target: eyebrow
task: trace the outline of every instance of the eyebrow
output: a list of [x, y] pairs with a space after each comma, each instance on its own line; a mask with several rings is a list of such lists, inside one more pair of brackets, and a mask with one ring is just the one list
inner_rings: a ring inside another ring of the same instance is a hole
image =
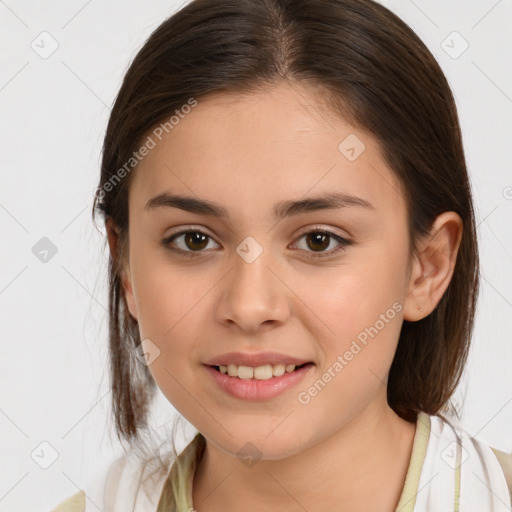
[[[368, 201], [359, 197], [342, 193], [326, 193], [321, 195], [298, 200], [281, 201], [274, 206], [273, 214], [275, 218], [281, 219], [306, 213], [324, 210], [340, 209], [347, 207], [359, 207], [374, 210], [374, 206]], [[222, 219], [229, 221], [230, 217], [228, 210], [223, 206], [214, 202], [187, 196], [169, 194], [164, 192], [157, 195], [147, 201], [144, 210], [149, 211], [163, 207], [168, 207], [177, 208], [191, 213], [207, 215]]]

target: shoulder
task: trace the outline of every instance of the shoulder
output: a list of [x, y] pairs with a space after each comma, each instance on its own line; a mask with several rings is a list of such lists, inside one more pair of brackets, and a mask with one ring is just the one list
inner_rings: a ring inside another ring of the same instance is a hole
[[81, 490], [68, 498], [51, 510], [50, 512], [85, 512], [85, 492]]
[[512, 505], [512, 453], [506, 453], [491, 446], [482, 440], [472, 436], [460, 422], [460, 420], [448, 419], [438, 416], [431, 416], [432, 424], [432, 430], [437, 437], [436, 442], [440, 451], [440, 458], [455, 471], [456, 485], [459, 489], [461, 503], [477, 499], [486, 499], [501, 511], [502, 504]]
[[[465, 438], [470, 441], [476, 447], [480, 457], [482, 460], [485, 453], [489, 461], [492, 461], [497, 468], [499, 468], [505, 478], [509, 492], [512, 499], [512, 453], [508, 453], [497, 449], [490, 445], [469, 435], [466, 429], [461, 425], [452, 422], [452, 427], [459, 438]], [[496, 460], [497, 458], [498, 465], [496, 465]], [[442, 422], [447, 420], [441, 419]]]
[[511, 497], [511, 504], [512, 502], [512, 453], [507, 453], [492, 447], [490, 447], [492, 451], [495, 455], [503, 471], [508, 487], [509, 493]]
[[147, 511], [156, 511], [158, 500], [169, 469], [174, 458], [173, 452], [168, 450], [152, 454], [144, 454], [134, 449], [130, 449], [129, 451], [100, 468], [96, 475], [81, 489], [58, 505], [50, 512], [85, 512], [101, 510], [103, 512], [116, 512], [120, 510]]

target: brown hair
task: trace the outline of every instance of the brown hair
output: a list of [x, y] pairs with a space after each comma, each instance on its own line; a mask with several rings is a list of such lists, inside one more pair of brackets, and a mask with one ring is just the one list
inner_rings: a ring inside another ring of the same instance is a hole
[[420, 236], [428, 234], [437, 215], [454, 210], [463, 220], [463, 233], [452, 280], [435, 310], [417, 323], [404, 321], [388, 381], [388, 403], [397, 414], [413, 422], [419, 410], [433, 415], [445, 409], [460, 379], [467, 356], [473, 326], [479, 282], [477, 241], [472, 200], [456, 107], [452, 93], [441, 68], [417, 35], [391, 11], [370, 0], [194, 0], [162, 23], [145, 42], [128, 69], [114, 104], [104, 139], [100, 179], [92, 211], [101, 213], [105, 223], [110, 217], [121, 233], [116, 259], [109, 259], [109, 340], [112, 401], [118, 438], [129, 442], [137, 440], [139, 429], [147, 426], [147, 414], [156, 385], [147, 367], [139, 362], [134, 352], [141, 342], [137, 322], [129, 315], [120, 277], [128, 246], [128, 191], [137, 163], [131, 160], [150, 130], [188, 103], [215, 92], [252, 93], [283, 80], [310, 87], [337, 113], [353, 124], [371, 132], [380, 143], [383, 156], [402, 184], [408, 209], [411, 251]]

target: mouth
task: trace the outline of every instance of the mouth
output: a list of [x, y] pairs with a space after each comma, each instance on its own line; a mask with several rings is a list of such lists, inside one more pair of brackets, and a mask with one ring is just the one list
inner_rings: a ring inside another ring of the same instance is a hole
[[261, 401], [270, 400], [275, 398], [296, 386], [312, 371], [315, 364], [311, 362], [296, 361], [298, 365], [281, 363], [256, 366], [246, 366], [231, 364], [225, 365], [203, 365], [219, 389], [235, 398], [247, 401]]
[[225, 366], [223, 365], [206, 365], [217, 371], [218, 373], [242, 380], [267, 380], [296, 372], [306, 367], [313, 366], [312, 361], [298, 365], [290, 364], [269, 364], [255, 367], [231, 364]]

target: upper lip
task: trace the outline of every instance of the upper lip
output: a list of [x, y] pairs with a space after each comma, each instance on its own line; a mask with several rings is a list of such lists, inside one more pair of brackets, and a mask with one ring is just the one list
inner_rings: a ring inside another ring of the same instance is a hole
[[226, 366], [230, 364], [234, 364], [238, 366], [243, 366], [256, 367], [265, 365], [284, 364], [286, 365], [291, 364], [298, 366], [312, 361], [307, 360], [284, 354], [272, 352], [248, 353], [236, 352], [232, 352], [215, 357], [204, 364], [211, 366]]

